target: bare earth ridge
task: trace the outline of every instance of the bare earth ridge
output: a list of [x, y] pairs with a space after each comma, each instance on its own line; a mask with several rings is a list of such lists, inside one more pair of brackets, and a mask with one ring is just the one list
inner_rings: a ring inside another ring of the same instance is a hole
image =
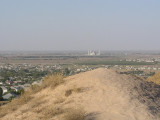
[[[116, 72], [112, 70], [101, 68], [95, 70], [82, 73], [65, 78], [65, 83], [57, 87], [53, 90], [49, 88], [43, 90], [33, 96], [34, 97], [29, 103], [22, 106], [18, 109], [13, 112], [8, 114], [1, 119], [6, 120], [40, 120], [43, 116], [43, 112], [50, 108], [75, 108], [75, 109], [80, 107], [84, 109], [87, 113], [86, 120], [158, 120], [160, 119], [159, 115], [160, 111], [160, 87], [153, 83], [149, 83], [130, 75], [123, 75]], [[50, 118], [50, 119], [55, 120], [63, 120], [63, 114], [61, 114]], [[66, 95], [66, 91], [73, 89], [77, 89], [77, 88], [81, 89], [78, 92], [74, 91], [68, 95]], [[37, 106], [33, 105], [38, 102], [41, 102]], [[59, 103], [56, 101], [61, 101]]]

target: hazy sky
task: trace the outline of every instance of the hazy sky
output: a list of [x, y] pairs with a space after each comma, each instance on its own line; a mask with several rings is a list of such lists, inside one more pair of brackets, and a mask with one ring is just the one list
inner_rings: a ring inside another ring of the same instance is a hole
[[160, 50], [160, 0], [0, 0], [0, 50], [86, 50], [90, 49], [113, 50]]

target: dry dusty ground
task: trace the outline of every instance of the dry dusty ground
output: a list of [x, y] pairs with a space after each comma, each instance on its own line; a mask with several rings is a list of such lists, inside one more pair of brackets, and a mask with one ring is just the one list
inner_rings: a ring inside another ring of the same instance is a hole
[[133, 76], [122, 75], [112, 70], [104, 69], [105, 68], [100, 68], [95, 70], [79, 74], [65, 78], [65, 83], [55, 88], [56, 89], [47, 88], [38, 93], [34, 95], [32, 100], [29, 101], [29, 102], [3, 117], [2, 120], [45, 120], [49, 119], [56, 120], [63, 120], [64, 115], [63, 111], [58, 114], [50, 116], [51, 111], [56, 110], [72, 108], [76, 109], [83, 108], [86, 112], [86, 116], [85, 120], [158, 120], [159, 112], [159, 106], [160, 102], [158, 101], [160, 98], [160, 87], [155, 85], [156, 84], [146, 82], [137, 78]]

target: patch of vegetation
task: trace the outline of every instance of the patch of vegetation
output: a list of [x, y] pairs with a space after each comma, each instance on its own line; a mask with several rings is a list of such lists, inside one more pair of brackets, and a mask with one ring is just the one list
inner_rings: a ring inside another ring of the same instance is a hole
[[136, 71], [130, 71], [124, 72], [120, 72], [120, 74], [143, 74], [145, 72], [143, 71], [138, 70]]
[[[59, 85], [63, 83], [64, 82], [63, 77], [63, 75], [59, 73], [45, 77], [43, 81], [41, 86], [35, 85], [31, 86], [31, 88], [27, 91], [26, 91], [20, 95], [20, 97], [14, 99], [9, 103], [5, 105], [0, 108], [0, 117], [2, 117], [9, 113], [14, 111], [18, 109], [21, 105], [27, 104], [32, 98], [33, 100], [33, 95], [38, 92], [48, 87], [54, 88]], [[47, 113], [50, 114], [59, 114], [56, 112], [60, 112], [58, 111], [51, 111]], [[35, 104], [36, 107], [39, 103], [40, 105], [43, 101], [42, 102], [38, 102], [36, 106]]]
[[25, 113], [29, 111], [29, 108], [25, 108], [27, 109], [21, 110], [21, 113]]
[[0, 111], [0, 117], [2, 117], [9, 113], [14, 111], [18, 109], [21, 105], [23, 105], [27, 103], [33, 98], [30, 94], [30, 92], [26, 92], [18, 98], [14, 99], [9, 103], [3, 106], [1, 106]]
[[41, 90], [41, 86], [34, 84], [36, 85], [32, 85], [30, 88], [30, 91], [32, 91], [32, 93], [36, 93], [40, 91]]
[[143, 62], [129, 61], [86, 61], [78, 63], [80, 65], [153, 65], [158, 63], [148, 62]]
[[64, 102], [66, 100], [64, 98], [60, 97], [59, 97], [54, 101], [54, 104], [59, 104]]
[[147, 81], [156, 83], [156, 84], [160, 85], [160, 72], [159, 72], [157, 73], [156, 73], [152, 76], [147, 79]]
[[83, 90], [83, 88], [76, 88], [74, 87], [73, 89], [69, 89], [65, 91], [65, 95], [66, 97], [70, 96], [73, 92], [78, 93], [82, 92]]
[[26, 92], [20, 96], [21, 97], [15, 100], [17, 100], [17, 104], [22, 105], [27, 103], [33, 98], [30, 93], [31, 92]]
[[3, 96], [2, 98], [3, 92], [3, 90], [0, 86], [0, 101], [3, 100]]
[[47, 120], [48, 120], [57, 115], [63, 114], [64, 112], [65, 111], [61, 108], [53, 108], [51, 107], [46, 109], [41, 113], [44, 115], [44, 119]]
[[83, 92], [83, 89], [85, 88], [75, 88], [77, 87], [73, 88], [73, 91], [77, 93], [79, 93]]
[[66, 90], [65, 95], [67, 97], [71, 95], [72, 94], [72, 90], [70, 89], [68, 90]]
[[86, 115], [86, 111], [84, 109], [80, 108], [78, 109], [70, 109], [67, 111], [65, 117], [64, 115], [64, 120], [85, 120]]
[[44, 88], [49, 87], [54, 88], [59, 85], [63, 83], [64, 83], [64, 79], [62, 78], [64, 78], [62, 74], [63, 73], [55, 73], [57, 74], [50, 75], [44, 78], [42, 82], [41, 88]]
[[43, 107], [43, 109], [39, 107], [38, 107], [34, 109], [33, 108], [33, 112], [37, 113], [37, 114], [41, 113], [44, 109]]
[[27, 69], [14, 70], [10, 69], [12, 70], [6, 69], [5, 68], [1, 70], [0, 73], [0, 74], [3, 79], [0, 80], [3, 82], [5, 82], [7, 80], [13, 81], [17, 80], [21, 80], [21, 84], [29, 83], [33, 83], [33, 82], [38, 80], [45, 76], [45, 74], [46, 76], [48, 72], [46, 71], [39, 71], [35, 69], [29, 69], [31, 70]]
[[46, 101], [45, 100], [41, 101], [43, 100], [39, 101], [36, 99], [37, 100], [33, 101], [33, 105], [32, 103], [31, 108], [35, 108], [41, 105], [42, 104], [46, 103]]

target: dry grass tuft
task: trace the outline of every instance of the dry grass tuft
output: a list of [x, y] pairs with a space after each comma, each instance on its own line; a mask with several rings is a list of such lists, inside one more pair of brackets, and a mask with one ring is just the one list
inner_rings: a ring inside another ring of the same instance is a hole
[[27, 109], [21, 110], [21, 113], [25, 113], [29, 111], [29, 108], [25, 108]]
[[80, 93], [83, 92], [83, 88], [75, 88], [72, 90], [76, 93]]
[[35, 107], [37, 108], [33, 109], [33, 113], [34, 112], [38, 114], [41, 113], [44, 109], [45, 108]]
[[78, 88], [74, 87], [73, 89], [66, 90], [65, 95], [66, 97], [70, 96], [73, 92], [75, 93], [79, 93], [83, 92], [83, 88]]
[[54, 101], [54, 104], [59, 104], [64, 102], [66, 100], [64, 98], [60, 97], [59, 97]]
[[33, 98], [30, 93], [31, 92], [25, 92], [24, 94], [19, 97], [21, 98], [16, 99], [16, 103], [14, 104], [21, 105], [28, 103], [32, 98]]
[[0, 101], [0, 106], [2, 106], [10, 102], [8, 101]]
[[31, 108], [35, 108], [41, 105], [46, 103], [48, 101], [43, 99], [46, 97], [43, 95], [40, 96], [35, 98], [31, 101], [30, 106]]
[[0, 117], [3, 117], [9, 113], [10, 113], [18, 109], [19, 107], [19, 106], [23, 105], [27, 103], [33, 98], [30, 94], [30, 92], [25, 92], [25, 93], [18, 98], [17, 98], [13, 100], [9, 103], [1, 107], [0, 112]]
[[46, 100], [42, 100], [44, 101], [36, 101], [38, 102], [34, 101], [36, 102], [32, 102], [31, 108], [35, 108], [41, 105], [41, 104], [45, 104], [46, 102]]
[[7, 115], [7, 112], [5, 112], [2, 110], [0, 110], [0, 118], [1, 118]]
[[50, 75], [45, 77], [42, 82], [41, 86], [37, 85], [32, 85], [29, 91], [33, 94], [38, 92], [42, 90], [43, 89], [47, 88], [48, 87], [54, 88], [59, 85], [63, 83], [64, 83], [63, 77], [64, 78], [62, 74], [60, 73], [55, 73], [57, 74]]
[[48, 87], [54, 88], [59, 85], [63, 83], [64, 83], [63, 77], [64, 78], [62, 74], [60, 73], [56, 73], [58, 74], [55, 74], [45, 77], [42, 82], [41, 88], [45, 88]]
[[78, 109], [70, 109], [67, 111], [65, 117], [64, 115], [64, 120], [84, 120], [86, 116], [86, 113], [84, 109], [80, 108]]
[[44, 112], [41, 113], [43, 114], [45, 119], [51, 119], [51, 118], [56, 116], [57, 115], [63, 114], [65, 111], [64, 110], [60, 108], [55, 108], [52, 107], [45, 109]]
[[30, 88], [30, 92], [32, 92], [32, 94], [39, 92], [41, 90], [41, 86], [34, 84], [36, 85], [32, 85]]
[[147, 81], [156, 83], [156, 84], [160, 85], [160, 72], [159, 72], [154, 75], [148, 78]]
[[71, 95], [72, 93], [72, 89], [68, 89], [70, 90], [66, 90], [65, 95], [67, 97]]

